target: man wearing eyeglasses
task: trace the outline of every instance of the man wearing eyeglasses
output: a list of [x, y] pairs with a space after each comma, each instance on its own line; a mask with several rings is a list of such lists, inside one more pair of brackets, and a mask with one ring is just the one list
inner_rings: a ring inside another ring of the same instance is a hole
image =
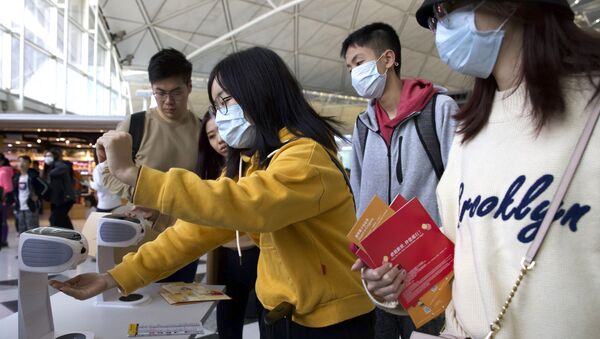
[[[162, 171], [167, 171], [172, 168], [181, 168], [194, 171], [198, 155], [198, 144], [201, 120], [188, 109], [188, 98], [192, 89], [191, 81], [192, 65], [181, 52], [171, 48], [162, 50], [151, 57], [148, 69], [148, 74], [153, 94], [158, 107], [127, 116], [123, 122], [118, 125], [117, 130], [128, 132], [133, 135], [134, 151], [133, 158], [137, 165], [144, 165]], [[175, 219], [167, 215], [161, 214], [157, 211], [146, 209], [140, 206], [136, 206], [132, 213], [150, 220], [153, 226], [147, 233], [144, 242], [153, 240], [167, 227], [173, 224]], [[102, 179], [103, 183], [109, 191], [129, 200], [133, 188], [120, 182], [108, 172], [108, 166], [104, 166]], [[197, 260], [162, 281], [183, 281], [190, 282], [194, 279], [197, 267]], [[135, 251], [138, 247], [129, 247], [115, 253], [115, 259], [117, 263], [121, 261], [122, 256], [131, 251]]]

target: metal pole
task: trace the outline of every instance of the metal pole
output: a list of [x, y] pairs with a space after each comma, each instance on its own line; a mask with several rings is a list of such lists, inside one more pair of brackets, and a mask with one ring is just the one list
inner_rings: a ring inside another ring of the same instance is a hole
[[98, 1], [95, 1], [94, 10], [94, 32], [93, 30], [94, 38], [93, 61], [94, 65], [93, 68], [93, 99], [94, 115], [97, 115], [98, 107], [97, 95], [98, 69], [98, 29], [99, 11], [99, 7]]
[[24, 69], [25, 57], [24, 59], [25, 51], [25, 10], [26, 12], [25, 4], [25, 0], [22, 0], [21, 13], [20, 41], [19, 48], [19, 93], [18, 110], [20, 111], [24, 110]]
[[63, 73], [64, 77], [63, 90], [64, 88], [63, 107], [63, 114], [67, 114], [67, 107], [68, 85], [68, 61], [69, 57], [68, 54], [69, 50], [68, 45], [69, 41], [68, 37], [69, 29], [69, 0], [64, 0], [63, 17], [64, 21], [63, 34], [63, 64], [64, 68]]

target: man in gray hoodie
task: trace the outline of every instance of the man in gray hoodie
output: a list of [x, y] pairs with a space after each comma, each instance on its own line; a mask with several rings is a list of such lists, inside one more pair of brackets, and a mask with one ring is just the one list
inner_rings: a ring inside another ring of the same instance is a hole
[[[398, 193], [407, 199], [417, 197], [439, 225], [439, 216], [436, 198], [436, 187], [445, 165], [456, 127], [452, 116], [459, 110], [456, 102], [428, 81], [420, 79], [400, 79], [401, 47], [398, 36], [392, 27], [383, 23], [374, 23], [363, 27], [352, 33], [343, 41], [341, 53], [351, 73], [352, 85], [360, 96], [370, 99], [365, 112], [361, 113], [357, 119], [352, 139], [353, 145], [353, 156], [350, 180], [356, 202], [357, 216], [361, 215], [373, 197], [377, 196], [389, 205]], [[401, 309], [377, 309], [376, 338], [409, 338], [415, 327], [407, 313]], [[407, 273], [400, 268], [384, 265], [377, 269], [366, 269], [363, 276], [368, 285], [371, 274], [376, 280], [384, 275], [402, 285]], [[438, 335], [443, 322], [434, 320], [420, 328], [419, 331]], [[386, 299], [387, 292], [383, 290], [371, 297], [381, 301], [392, 301]], [[352, 269], [356, 270], [366, 266], [358, 260]]]

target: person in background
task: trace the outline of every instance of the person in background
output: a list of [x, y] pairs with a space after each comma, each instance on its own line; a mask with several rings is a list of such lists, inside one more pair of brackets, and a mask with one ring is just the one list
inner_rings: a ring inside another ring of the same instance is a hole
[[[490, 324], [496, 320], [521, 270], [522, 260], [536, 236], [578, 140], [592, 113], [600, 108], [600, 35], [583, 30], [574, 23], [574, 15], [567, 0], [489, 1], [456, 1], [426, 0], [416, 13], [418, 24], [433, 30], [440, 59], [456, 71], [476, 78], [472, 94], [457, 116], [459, 129], [450, 153], [446, 170], [437, 190], [444, 233], [455, 243], [454, 274], [452, 302], [447, 308], [444, 334], [482, 338], [490, 333]], [[596, 122], [591, 139], [536, 257], [534, 267], [521, 283], [493, 336], [497, 339], [520, 338], [597, 338], [599, 329], [597, 307], [600, 303], [600, 277], [598, 273], [600, 234], [600, 132]], [[393, 288], [390, 284], [381, 283], [374, 293]]]
[[[342, 42], [341, 55], [345, 60], [351, 76], [353, 86], [359, 95], [370, 99], [365, 111], [357, 117], [352, 140], [351, 183], [357, 205], [357, 216], [361, 215], [373, 198], [377, 196], [389, 205], [398, 193], [409, 200], [416, 196], [439, 226], [439, 216], [435, 190], [444, 168], [456, 128], [452, 115], [458, 112], [458, 106], [453, 99], [445, 95], [427, 79], [401, 79], [401, 47], [399, 38], [392, 26], [382, 23], [372, 23], [353, 32]], [[377, 308], [376, 339], [386, 339], [409, 338], [415, 326], [405, 310], [399, 305], [397, 309]], [[351, 269], [358, 270], [364, 268], [365, 277], [385, 271], [399, 284], [406, 278], [406, 273], [401, 267], [389, 269], [386, 264], [376, 269], [367, 268], [359, 258]], [[421, 327], [420, 331], [432, 334], [438, 334], [444, 319], [436, 319]]]
[[0, 152], [0, 190], [2, 194], [0, 194], [0, 247], [8, 247], [8, 224], [7, 220], [13, 189], [12, 177], [14, 172], [8, 159]]
[[40, 176], [39, 172], [31, 167], [31, 157], [22, 154], [19, 158], [19, 173], [13, 176], [13, 186], [17, 188], [13, 191], [17, 223], [17, 230], [19, 234], [31, 229], [39, 227], [39, 211], [43, 200], [49, 193], [49, 186]]
[[51, 214], [49, 220], [51, 226], [73, 229], [73, 225], [69, 216], [69, 212], [75, 202], [75, 194], [72, 177], [72, 168], [63, 160], [61, 150], [57, 148], [53, 148], [45, 152], [43, 178], [49, 183], [50, 189], [49, 197]]
[[[243, 260], [240, 262], [236, 245], [236, 241], [229, 242], [209, 253], [207, 264], [207, 284], [225, 285], [227, 294], [233, 299], [221, 301], [217, 304], [217, 327], [220, 339], [241, 339], [247, 307], [254, 307], [259, 304], [254, 291], [255, 282], [257, 277], [257, 265], [260, 251], [248, 235], [242, 235], [240, 239], [240, 248]], [[228, 146], [220, 136], [215, 121], [215, 117], [208, 111], [202, 119], [199, 143], [198, 165], [196, 172], [202, 179], [216, 179], [221, 176], [228, 150]], [[258, 317], [259, 310], [255, 309], [250, 311]]]
[[219, 134], [230, 147], [223, 176], [216, 180], [203, 180], [194, 173], [180, 169], [172, 169], [165, 173], [144, 166], [136, 167], [130, 157], [131, 139], [127, 133], [109, 131], [97, 141], [99, 157], [105, 152], [110, 170], [116, 177], [135, 188], [133, 202], [181, 218], [154, 241], [143, 245], [138, 252], [127, 255], [122, 262], [106, 274], [86, 273], [64, 282], [50, 281], [51, 285], [76, 298], [85, 299], [117, 286], [126, 294], [163, 277], [201, 255], [236, 238], [236, 231], [249, 233], [260, 248], [256, 285], [256, 293], [263, 307], [259, 324], [262, 339], [286, 338], [361, 339], [373, 337], [373, 306], [362, 287], [359, 274], [348, 269], [353, 260], [346, 235], [356, 220], [352, 195], [341, 165], [336, 158], [337, 147], [334, 136], [343, 137], [330, 119], [319, 116], [306, 100], [300, 86], [283, 60], [274, 52], [265, 48], [255, 47], [231, 54], [217, 64], [209, 76], [208, 93]]
[[117, 207], [121, 206], [121, 197], [109, 191], [103, 184], [102, 178], [102, 174], [105, 169], [106, 163], [98, 163], [96, 152], [94, 149], [94, 158], [97, 165], [95, 167], [92, 173], [92, 179], [89, 183], [90, 188], [96, 191], [97, 198], [96, 207], [96, 212], [110, 212], [117, 208]]
[[0, 226], [1, 230], [0, 243], [0, 247], [8, 247], [8, 222], [7, 220], [9, 211], [9, 207], [12, 203], [12, 193], [14, 188], [12, 184], [12, 177], [14, 174], [14, 169], [10, 166], [10, 161], [0, 152], [0, 187], [3, 193], [0, 197]]
[[[188, 108], [188, 99], [192, 89], [192, 65], [181, 52], [171, 48], [162, 50], [153, 55], [148, 66], [148, 74], [152, 91], [157, 103], [157, 107], [127, 116], [117, 127], [118, 131], [128, 132], [136, 137], [132, 157], [137, 165], [144, 165], [166, 172], [172, 168], [194, 169], [197, 163], [198, 141], [201, 121]], [[143, 243], [153, 240], [164, 230], [175, 223], [176, 218], [139, 206], [135, 206], [132, 213], [151, 222], [152, 226], [146, 233], [143, 241], [140, 245], [126, 248], [115, 251], [115, 262], [120, 262], [125, 254], [136, 251]], [[108, 166], [103, 166], [102, 185], [112, 193], [130, 201], [133, 188], [117, 180], [108, 170]], [[170, 276], [165, 278], [162, 282], [194, 282], [199, 261], [193, 261]]]

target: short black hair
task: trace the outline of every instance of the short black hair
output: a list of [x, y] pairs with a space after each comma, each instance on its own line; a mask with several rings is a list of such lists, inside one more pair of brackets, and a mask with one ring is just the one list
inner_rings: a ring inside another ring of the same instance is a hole
[[396, 72], [400, 76], [401, 62], [401, 46], [399, 38], [394, 28], [387, 24], [379, 22], [376, 22], [362, 27], [352, 33], [343, 41], [340, 56], [345, 59], [348, 48], [355, 45], [362, 47], [367, 47], [375, 51], [376, 54], [380, 54], [389, 49], [395, 52], [397, 65], [393, 66]]
[[19, 159], [25, 160], [26, 161], [30, 163], [31, 165], [32, 159], [27, 155], [22, 155], [18, 157], [20, 158]]
[[153, 55], [148, 66], [148, 72], [150, 83], [152, 84], [157, 81], [177, 76], [180, 76], [186, 84], [191, 81], [192, 65], [187, 59], [184, 54], [177, 50], [172, 48], [164, 49]]

